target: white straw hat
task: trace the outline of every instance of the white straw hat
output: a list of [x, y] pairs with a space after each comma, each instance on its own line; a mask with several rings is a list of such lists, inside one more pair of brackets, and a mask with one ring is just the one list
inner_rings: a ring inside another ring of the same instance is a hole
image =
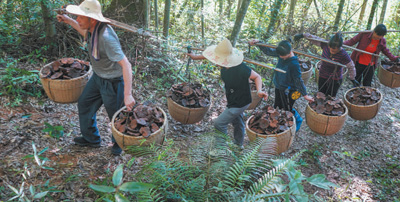
[[84, 0], [79, 6], [73, 5], [68, 5], [66, 8], [67, 12], [72, 13], [70, 14], [85, 16], [91, 18], [92, 18], [101, 22], [110, 22], [110, 21], [104, 18], [101, 11], [101, 7], [100, 3], [96, 0]]
[[232, 47], [232, 46], [231, 42], [227, 39], [225, 39], [222, 41], [217, 45], [210, 46], [205, 49], [202, 54], [205, 58], [214, 63], [221, 66], [228, 68], [239, 65], [243, 62], [243, 53], [237, 49]]

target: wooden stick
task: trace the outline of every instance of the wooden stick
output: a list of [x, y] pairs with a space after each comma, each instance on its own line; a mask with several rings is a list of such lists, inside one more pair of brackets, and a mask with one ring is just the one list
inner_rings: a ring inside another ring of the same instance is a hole
[[[272, 67], [266, 64], [253, 60], [245, 58], [244, 57], [244, 61], [255, 65], [268, 68], [273, 70], [276, 71], [283, 73], [286, 73], [286, 71], [275, 67]], [[204, 49], [198, 48], [192, 48], [190, 49], [195, 50], [204, 51]], [[186, 46], [185, 47], [186, 49]]]
[[[374, 31], [372, 30], [366, 30], [362, 31], [355, 31], [341, 32], [343, 34], [359, 33], [369, 33]], [[400, 30], [387, 30], [387, 32], [400, 32]], [[338, 32], [333, 32], [333, 34], [335, 34]]]
[[[329, 59], [324, 58], [319, 56], [308, 54], [304, 52], [297, 50], [292, 50], [294, 53], [308, 57], [309, 57], [323, 61], [339, 66], [344, 67], [346, 67], [347, 66], [340, 63], [333, 61]], [[273, 45], [258, 43], [255, 45], [263, 46], [271, 48], [275, 48], [278, 46]]]
[[[359, 49], [349, 46], [345, 45], [343, 45], [343, 47], [351, 49], [355, 51], [361, 52], [367, 54], [375, 56], [379, 57], [378, 56], [380, 55], [372, 53]], [[310, 38], [310, 40], [312, 40], [324, 43], [329, 43], [328, 41], [316, 39], [314, 38]]]

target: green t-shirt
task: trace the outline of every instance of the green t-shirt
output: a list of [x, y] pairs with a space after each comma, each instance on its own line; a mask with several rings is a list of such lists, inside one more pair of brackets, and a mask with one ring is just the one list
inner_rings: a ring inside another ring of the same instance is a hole
[[250, 87], [249, 83], [249, 79], [252, 70], [246, 65], [242, 62], [240, 65], [229, 68], [222, 67], [221, 72], [221, 77], [225, 84], [225, 89], [227, 101], [227, 108], [241, 108], [248, 104], [252, 102]]

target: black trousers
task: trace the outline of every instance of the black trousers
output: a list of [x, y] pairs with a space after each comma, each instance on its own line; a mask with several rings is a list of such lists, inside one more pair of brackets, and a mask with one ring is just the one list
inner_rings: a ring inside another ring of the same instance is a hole
[[358, 82], [364, 86], [371, 86], [373, 77], [376, 68], [375, 64], [374, 66], [370, 66], [361, 64], [360, 65], [357, 61], [355, 65], [356, 71], [356, 78], [355, 78]]
[[338, 90], [342, 83], [342, 79], [338, 80], [334, 80], [330, 78], [328, 79], [324, 79], [326, 78], [319, 77], [318, 80], [318, 86], [319, 92], [321, 92], [325, 94], [325, 95], [329, 95], [335, 98], [338, 91]]
[[[295, 100], [291, 99], [285, 92], [285, 90], [282, 90], [275, 88], [275, 99], [274, 108], [278, 107], [279, 109], [283, 109], [287, 111], [292, 111], [292, 108], [295, 102]], [[293, 91], [289, 91], [289, 95], [291, 92]]]

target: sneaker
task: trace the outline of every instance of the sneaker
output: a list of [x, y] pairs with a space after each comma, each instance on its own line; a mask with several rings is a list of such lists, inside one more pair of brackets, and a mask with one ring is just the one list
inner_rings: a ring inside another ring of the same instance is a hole
[[73, 141], [75, 142], [75, 144], [82, 146], [96, 147], [100, 147], [101, 145], [100, 141], [99, 143], [91, 143], [86, 140], [82, 137], [75, 137]]
[[114, 155], [120, 155], [122, 152], [122, 150], [117, 143], [114, 143], [111, 149], [111, 153]]

